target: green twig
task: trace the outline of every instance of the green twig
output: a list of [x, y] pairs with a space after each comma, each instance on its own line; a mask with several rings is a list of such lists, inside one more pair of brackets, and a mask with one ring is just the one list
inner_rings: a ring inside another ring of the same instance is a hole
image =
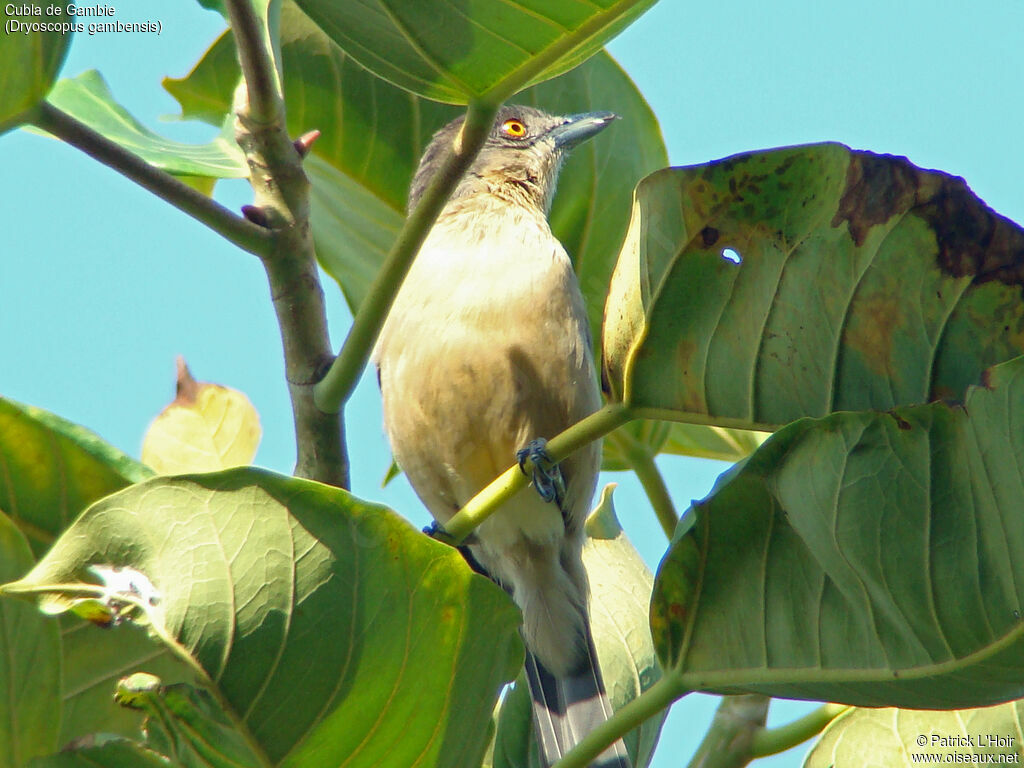
[[851, 708], [847, 705], [826, 703], [804, 716], [783, 726], [769, 729], [762, 729], [756, 733], [750, 746], [751, 757], [762, 757], [779, 753], [798, 745], [817, 735], [837, 717]]
[[[527, 478], [517, 465], [513, 465], [473, 498], [454, 516], [444, 525], [444, 535], [453, 543], [459, 543], [502, 504], [527, 485]], [[625, 406], [612, 402], [559, 434], [547, 443], [546, 451], [554, 462], [560, 461], [579, 448], [607, 434], [631, 419], [631, 414]]]
[[751, 762], [753, 758], [751, 746], [757, 734], [763, 730], [770, 702], [770, 697], [754, 694], [726, 696], [722, 698], [711, 725], [687, 768], [741, 768]]
[[151, 165], [142, 159], [51, 104], [43, 102], [35, 112], [31, 121], [34, 125], [94, 158], [210, 228], [240, 248], [254, 254], [265, 254], [271, 246], [271, 237], [265, 229], [248, 221], [164, 171]]
[[384, 320], [417, 252], [464, 172], [470, 165], [489, 134], [497, 109], [493, 104], [470, 103], [458, 144], [450, 153], [430, 183], [416, 207], [409, 215], [358, 311], [340, 352], [321, 382], [315, 387], [315, 401], [318, 407], [327, 412], [337, 412], [349, 398], [365, 366]]
[[638, 477], [659, 522], [667, 538], [671, 541], [679, 520], [679, 516], [663, 477], [655, 461], [655, 453], [646, 445], [624, 432], [618, 432], [618, 441], [625, 457]]
[[651, 717], [665, 709], [687, 692], [680, 684], [678, 677], [670, 673], [666, 674], [647, 690], [617, 711], [608, 719], [593, 729], [566, 755], [554, 764], [551, 768], [586, 768], [609, 746]]

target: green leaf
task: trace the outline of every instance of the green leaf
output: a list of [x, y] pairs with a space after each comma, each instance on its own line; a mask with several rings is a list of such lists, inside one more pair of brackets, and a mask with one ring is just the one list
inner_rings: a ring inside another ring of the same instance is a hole
[[463, 766], [479, 764], [495, 698], [502, 683], [513, 677], [522, 660], [517, 611], [502, 590], [469, 570], [456, 551], [424, 537], [387, 509], [365, 503], [335, 488], [252, 469], [235, 469], [214, 474], [150, 479], [92, 505], [24, 580], [2, 588], [6, 593], [52, 599], [104, 594], [104, 589], [81, 582], [87, 565], [101, 564], [132, 569], [151, 583], [160, 597], [154, 604], [143, 599], [143, 592], [126, 590], [111, 597], [112, 602], [143, 607], [153, 631], [198, 669], [247, 730], [252, 742], [274, 764], [317, 766], [396, 764]]
[[[586, 522], [587, 537], [583, 554], [591, 589], [590, 604], [591, 624], [605, 688], [614, 709], [618, 710], [653, 685], [661, 676], [648, 626], [648, 613], [653, 577], [618, 523], [612, 502], [613, 483], [604, 489], [598, 505]], [[538, 751], [532, 726], [531, 704], [525, 677], [522, 673], [502, 703], [494, 751], [494, 768], [516, 768], [539, 765]], [[648, 720], [625, 736], [624, 741], [635, 768], [646, 768], [652, 757], [667, 711]]]
[[413, 3], [383, 0], [361, 3], [337, 3], [326, 0], [299, 0], [299, 5], [334, 42], [368, 70], [399, 87], [429, 99], [455, 104], [478, 100], [500, 103], [525, 87], [563, 73], [583, 62], [651, 6], [654, 0], [605, 0], [583, 4], [574, 0], [547, 0], [543, 3], [508, 0], [475, 0], [457, 5], [441, 0], [423, 0]]
[[1024, 518], [1019, 514], [1024, 505], [1024, 357], [989, 370], [986, 388], [969, 388], [965, 407], [941, 403], [900, 408], [890, 413], [837, 413], [819, 420], [803, 419], [780, 430], [741, 466], [725, 474], [711, 497], [691, 508], [691, 529], [678, 534], [656, 578], [651, 623], [662, 665], [673, 670], [683, 687], [727, 693], [750, 692], [861, 705], [949, 708], [985, 705], [1024, 696]]
[[46, 97], [65, 59], [71, 40], [70, 26], [76, 20], [64, 14], [64, 6], [56, 5], [58, 15], [46, 15], [45, 10], [48, 6], [41, 3], [14, 3], [14, 10], [39, 9], [42, 15], [4, 14], [4, 43], [0, 48], [0, 134], [31, 118], [31, 111]]
[[944, 712], [890, 709], [853, 709], [833, 721], [826, 729], [803, 763], [804, 768], [850, 768], [868, 765], [884, 768], [906, 768], [927, 763], [994, 764], [1019, 764], [1022, 751], [1021, 735], [1024, 730], [1024, 705], [1020, 701], [993, 707]]
[[[0, 765], [12, 768], [21, 768], [33, 757], [51, 752], [57, 748], [61, 717], [54, 710], [54, 703], [59, 697], [61, 684], [60, 639], [57, 627], [29, 606], [6, 600], [0, 602], [0, 744]], [[6, 515], [0, 512], [0, 583], [17, 578], [30, 568], [34, 560], [25, 538]]]
[[31, 764], [31, 768], [182, 768], [179, 764], [170, 762], [160, 755], [136, 743], [120, 739], [105, 741], [101, 745], [78, 748], [35, 760]]
[[[615, 398], [652, 414], [735, 427], [774, 426], [839, 410], [878, 409], [942, 399], [959, 399], [985, 368], [1024, 352], [1024, 308], [1016, 263], [1024, 246], [1024, 231], [980, 202], [960, 179], [914, 167], [906, 159], [853, 151], [835, 143], [745, 154], [706, 165], [656, 172], [638, 186], [631, 226], [612, 283], [605, 314], [605, 373]], [[722, 255], [740, 257], [738, 265]]]
[[[318, 258], [327, 272], [338, 282], [352, 310], [358, 308], [404, 220], [408, 189], [421, 153], [433, 133], [461, 112], [415, 96], [369, 73], [333, 43], [293, 2], [282, 3], [281, 42], [289, 132], [295, 136], [315, 128], [322, 132], [304, 166], [312, 182], [311, 216]], [[631, 187], [646, 174], [668, 162], [657, 121], [630, 79], [604, 51], [567, 75], [520, 94], [516, 101], [564, 114], [610, 108], [622, 116], [622, 122], [576, 150], [563, 171], [551, 215], [552, 227], [574, 258], [588, 302], [595, 339], [618, 245], [627, 227]], [[240, 76], [230, 32], [217, 40], [185, 79], [165, 81], [165, 87], [178, 99], [184, 115], [220, 123], [230, 110], [232, 92]]]
[[88, 430], [40, 409], [0, 398], [0, 507], [25, 534], [37, 556], [45, 551], [61, 531], [87, 506], [98, 499], [150, 475], [150, 471]]
[[179, 142], [164, 138], [146, 128], [117, 103], [100, 74], [91, 69], [72, 79], [61, 79], [54, 87], [47, 100], [53, 105], [145, 160], [152, 165], [174, 175], [219, 178], [248, 178], [249, 171], [243, 155], [233, 138], [233, 127], [231, 121], [225, 121], [220, 135], [208, 144], [196, 145]]

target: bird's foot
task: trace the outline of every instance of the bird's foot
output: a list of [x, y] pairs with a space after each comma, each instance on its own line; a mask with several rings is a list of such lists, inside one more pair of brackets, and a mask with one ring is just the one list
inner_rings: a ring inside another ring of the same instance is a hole
[[553, 462], [546, 450], [547, 440], [538, 437], [516, 453], [519, 466], [523, 474], [528, 474], [526, 464], [530, 461], [532, 483], [538, 493], [545, 502], [554, 502], [561, 507], [565, 494], [565, 482], [564, 477], [557, 463]]
[[448, 532], [435, 520], [421, 530], [422, 532], [431, 538], [450, 545], [455, 546], [454, 541]]

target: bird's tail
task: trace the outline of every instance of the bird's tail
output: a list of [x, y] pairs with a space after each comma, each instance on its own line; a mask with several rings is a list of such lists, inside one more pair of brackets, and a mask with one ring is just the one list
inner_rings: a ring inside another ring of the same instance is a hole
[[[546, 768], [562, 757], [597, 726], [611, 716], [612, 711], [596, 659], [592, 638], [588, 637], [588, 663], [580, 671], [557, 678], [531, 653], [527, 651], [526, 666], [527, 681], [532, 700], [533, 717], [542, 765]], [[590, 768], [633, 768], [621, 738], [610, 746], [590, 764]]]

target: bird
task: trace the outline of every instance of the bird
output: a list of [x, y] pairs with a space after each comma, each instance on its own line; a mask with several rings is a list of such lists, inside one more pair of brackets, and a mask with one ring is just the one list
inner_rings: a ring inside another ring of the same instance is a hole
[[[554, 466], [547, 457], [543, 442], [601, 408], [601, 401], [584, 299], [567, 253], [552, 233], [548, 217], [562, 163], [573, 147], [603, 131], [617, 116], [607, 111], [557, 117], [529, 106], [508, 104], [501, 107], [482, 147], [430, 229], [386, 317], [373, 352], [383, 403], [385, 429], [395, 461], [440, 527], [515, 460], [532, 468], [532, 486], [521, 490], [475, 529], [463, 548], [470, 563], [506, 589], [521, 611], [526, 673], [542, 766], [550, 766], [611, 714], [590, 629], [587, 573], [583, 563], [584, 521], [593, 498], [601, 457], [600, 442], [592, 442]], [[424, 151], [410, 188], [409, 207], [412, 211], [461, 134], [464, 117], [437, 130]], [[632, 768], [624, 743], [619, 739], [591, 764], [595, 768]]]
[[[583, 297], [568, 253], [552, 232], [547, 218], [563, 161], [572, 148], [603, 130], [617, 117], [611, 111], [554, 116], [530, 106], [501, 106], [482, 148], [456, 187], [420, 248], [385, 320], [373, 352], [383, 403], [385, 429], [396, 461], [440, 527], [515, 460], [532, 468], [534, 488], [522, 489], [479, 526], [464, 543], [470, 562], [504, 587], [522, 612], [527, 675], [541, 764], [549, 766], [612, 713], [596, 659], [588, 614], [588, 582], [582, 560], [583, 524], [594, 493], [600, 462], [600, 442], [593, 442], [554, 466], [546, 456], [543, 442], [600, 408], [601, 400]], [[424, 151], [410, 188], [409, 210], [414, 208], [459, 136], [463, 117], [439, 129]], [[591, 764], [597, 768], [630, 768], [630, 761], [620, 739]]]

